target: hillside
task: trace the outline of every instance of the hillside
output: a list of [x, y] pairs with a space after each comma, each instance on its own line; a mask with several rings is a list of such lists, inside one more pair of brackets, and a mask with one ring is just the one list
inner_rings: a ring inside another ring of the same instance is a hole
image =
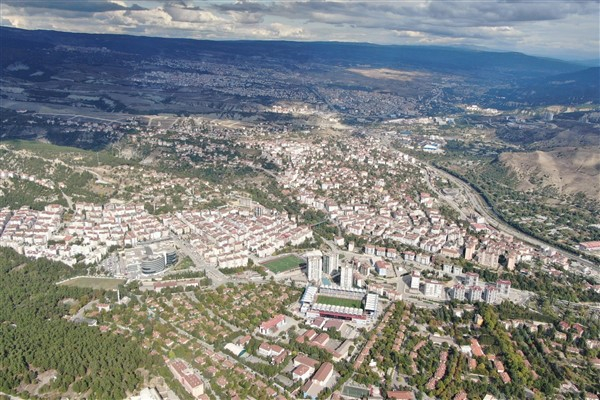
[[600, 158], [600, 154], [593, 148], [577, 148], [569, 147], [546, 151], [542, 151], [511, 153], [503, 153], [500, 157], [501, 162], [516, 174], [519, 179], [519, 189], [526, 190], [547, 186], [555, 186], [561, 194], [574, 194], [578, 192], [582, 192], [594, 200], [600, 198]]
[[542, 79], [537, 79], [523, 83], [516, 88], [508, 89], [504, 89], [497, 91], [497, 95], [510, 99], [514, 102], [527, 105], [580, 104], [588, 102], [596, 104], [600, 104], [600, 67], [595, 67], [577, 71], [552, 76]]
[[[318, 109], [336, 112], [346, 117], [378, 121], [403, 116], [452, 114], [462, 111], [458, 104], [497, 103], [505, 108], [513, 101], [512, 94], [497, 96], [498, 88], [519, 89], [524, 85], [561, 74], [576, 73], [581, 65], [511, 52], [496, 52], [432, 46], [385, 46], [362, 43], [261, 41], [217, 41], [157, 38], [120, 35], [79, 34], [50, 31], [30, 31], [1, 27], [0, 32], [0, 64], [3, 80], [0, 94], [5, 108], [15, 111], [27, 110], [43, 114], [64, 113], [107, 118], [106, 114], [119, 113], [126, 115], [171, 114], [179, 115], [200, 114], [239, 120], [245, 118], [271, 120], [267, 114], [277, 102], [299, 102]], [[55, 127], [45, 126], [23, 132], [22, 125], [7, 121], [4, 134], [9, 138], [36, 138], [48, 136]], [[115, 139], [97, 135], [91, 141], [104, 144]], [[61, 137], [51, 140], [56, 143], [74, 145], [73, 141]]]

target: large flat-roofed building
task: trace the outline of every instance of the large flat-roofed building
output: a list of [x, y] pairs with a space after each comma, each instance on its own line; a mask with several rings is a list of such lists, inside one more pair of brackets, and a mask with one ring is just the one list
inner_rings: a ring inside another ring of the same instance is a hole
[[175, 265], [178, 261], [178, 255], [175, 249], [174, 243], [170, 240], [155, 242], [140, 246], [136, 246], [130, 249], [126, 249], [121, 256], [121, 263], [124, 267], [123, 270], [127, 271], [128, 275], [135, 275], [141, 272], [143, 275], [151, 275], [159, 273], [165, 270], [168, 266]]
[[424, 283], [424, 288], [423, 292], [425, 296], [432, 297], [441, 297], [441, 296], [443, 292], [443, 285], [440, 281], [426, 279], [422, 282]]
[[376, 294], [372, 293], [368, 293], [366, 298], [365, 303], [364, 311], [369, 315], [373, 317], [376, 316], [378, 310], [379, 296]]

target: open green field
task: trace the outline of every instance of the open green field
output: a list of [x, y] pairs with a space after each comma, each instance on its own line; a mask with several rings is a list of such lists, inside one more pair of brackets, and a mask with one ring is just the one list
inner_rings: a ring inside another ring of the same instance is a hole
[[365, 388], [352, 387], [352, 386], [347, 385], [343, 388], [342, 392], [344, 395], [359, 398], [361, 398], [369, 396], [369, 390]]
[[195, 265], [189, 256], [186, 256], [186, 257], [180, 260], [175, 266], [172, 270], [174, 271], [178, 271], [187, 269], [191, 267], [196, 266]]
[[287, 271], [296, 268], [304, 262], [304, 260], [298, 257], [293, 255], [282, 257], [262, 264], [274, 273], [278, 273]]
[[21, 140], [12, 140], [4, 142], [12, 149], [17, 150], [27, 150], [49, 160], [56, 159], [60, 159], [75, 164], [79, 164], [95, 166], [99, 163], [107, 165], [121, 165], [125, 164], [129, 165], [135, 163], [132, 161], [124, 160], [116, 157], [105, 150], [97, 151], [98, 152], [72, 147], [64, 146], [60, 146], [52, 144], [35, 141]]
[[347, 299], [327, 296], [319, 295], [317, 298], [316, 303], [332, 305], [349, 307], [358, 308], [362, 308], [362, 301], [357, 299]]
[[107, 278], [80, 277], [79, 277], [78, 277], [62, 283], [61, 285], [96, 289], [113, 290], [117, 289], [119, 285], [123, 284], [127, 281], [125, 279]]

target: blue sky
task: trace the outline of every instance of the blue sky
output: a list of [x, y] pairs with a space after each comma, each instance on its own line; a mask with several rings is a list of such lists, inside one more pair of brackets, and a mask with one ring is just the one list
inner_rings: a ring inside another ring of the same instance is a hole
[[0, 0], [0, 25], [29, 29], [50, 29], [75, 32], [111, 33], [204, 39], [243, 39], [370, 42], [384, 44], [439, 45], [478, 47], [495, 50], [517, 51], [537, 55], [570, 59], [600, 59], [600, 0], [585, 1], [513, 0], [449, 1], [438, 0], [420, 1], [270, 1], [182, 0], [176, 1], [144, 0]]

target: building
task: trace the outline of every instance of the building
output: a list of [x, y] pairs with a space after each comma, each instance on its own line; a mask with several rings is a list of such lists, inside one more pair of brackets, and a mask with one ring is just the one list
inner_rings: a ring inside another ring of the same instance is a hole
[[451, 264], [444, 264], [443, 267], [443, 272], [447, 274], [460, 275], [461, 275], [462, 271], [462, 267], [453, 265]]
[[452, 289], [450, 295], [451, 293], [451, 298], [454, 300], [463, 301], [465, 300], [466, 290], [465, 286], [461, 284], [456, 284]]
[[322, 264], [322, 269], [324, 273], [329, 274], [338, 269], [339, 265], [339, 255], [338, 253], [334, 253], [332, 254], [327, 254], [323, 255]]
[[506, 266], [507, 270], [512, 271], [515, 269], [517, 257], [515, 253], [513, 252], [511, 252], [506, 255], [507, 266], [506, 264]]
[[359, 262], [358, 265], [358, 272], [365, 277], [371, 276], [370, 275], [370, 268], [368, 263], [363, 262]]
[[511, 281], [509, 280], [499, 280], [496, 282], [496, 286], [498, 290], [498, 294], [503, 297], [507, 297], [510, 295], [511, 285]]
[[474, 302], [481, 301], [483, 293], [483, 289], [479, 286], [471, 286], [467, 294], [468, 299], [470, 302]]
[[484, 357], [485, 355], [477, 339], [471, 337], [470, 341], [471, 349], [471, 353], [476, 357]]
[[275, 333], [285, 325], [285, 315], [279, 314], [269, 320], [262, 323], [259, 327], [259, 332], [264, 335], [272, 334]]
[[317, 371], [313, 377], [312, 380], [317, 383], [321, 385], [325, 386], [329, 380], [333, 375], [334, 370], [332, 364], [328, 362], [324, 362], [321, 366]]
[[477, 260], [481, 265], [486, 266], [493, 268], [497, 267], [498, 263], [499, 255], [497, 251], [493, 249], [487, 249], [478, 253]]
[[197, 398], [204, 394], [204, 384], [198, 371], [192, 369], [184, 360], [176, 359], [168, 362], [168, 367], [175, 377], [191, 395]]
[[380, 260], [376, 262], [375, 263], [375, 268], [378, 275], [383, 277], [387, 277], [388, 271], [390, 267], [390, 265], [384, 261]]
[[388, 399], [401, 400], [414, 400], [415, 398], [413, 392], [409, 391], [388, 391], [387, 393], [387, 397]]
[[132, 396], [128, 399], [130, 400], [163, 400], [163, 398], [156, 389], [157, 388], [151, 388], [147, 387], [143, 389], [142, 389], [139, 396]]
[[498, 294], [498, 291], [495, 285], [487, 285], [484, 292], [483, 293], [483, 299], [486, 303], [491, 304], [492, 304], [496, 303]]
[[417, 254], [415, 257], [415, 262], [427, 266], [431, 264], [431, 256], [424, 254]]
[[479, 284], [479, 276], [477, 273], [469, 272], [465, 274], [465, 285], [468, 286], [478, 286]]
[[470, 239], [472, 240], [468, 240], [465, 246], [465, 254], [464, 256], [466, 260], [472, 260], [474, 255], [477, 244], [476, 240]]
[[378, 310], [379, 295], [373, 293], [368, 293], [365, 302], [365, 313], [370, 316], [374, 318], [377, 314]]
[[447, 274], [452, 274], [453, 272], [453, 265], [449, 264], [444, 264], [443, 267], [443, 272]]
[[[303, 295], [300, 300], [301, 305], [300, 312], [304, 313], [308, 320], [313, 320], [320, 317], [325, 318], [343, 320], [350, 320], [359, 325], [365, 325], [372, 317], [377, 315], [378, 303], [378, 296], [369, 296], [366, 290], [352, 287], [348, 288], [344, 288], [336, 285], [322, 285], [318, 287], [314, 286], [307, 286]], [[361, 306], [343, 306], [324, 303], [319, 302], [319, 295], [344, 299], [360, 300]]]
[[319, 365], [319, 361], [318, 361], [307, 356], [303, 354], [300, 354], [295, 357], [293, 361], [293, 365], [296, 367], [302, 365], [304, 365], [310, 367], [314, 371], [317, 366]]
[[420, 278], [421, 274], [420, 271], [419, 271], [416, 270], [411, 273], [411, 276], [410, 289], [415, 290], [419, 290], [420, 284]]
[[424, 283], [424, 288], [423, 292], [425, 296], [432, 297], [441, 297], [443, 292], [443, 285], [440, 281], [426, 279], [422, 282]]
[[598, 251], [600, 250], [600, 241], [593, 241], [589, 242], [583, 242], [579, 244], [579, 249], [582, 251], [587, 251], [591, 252]]
[[341, 267], [340, 272], [340, 286], [343, 288], [352, 288], [353, 284], [353, 269], [352, 265], [348, 264], [346, 264]]
[[323, 255], [321, 251], [315, 250], [316, 251], [307, 252], [305, 256], [307, 257], [307, 276], [309, 281], [314, 283], [320, 284], [322, 279], [322, 267]]
[[386, 251], [386, 257], [390, 259], [396, 259], [398, 256], [397, 250], [392, 248], [387, 248]]
[[292, 372], [292, 378], [295, 382], [299, 380], [303, 382], [310, 378], [314, 371], [314, 370], [315, 369], [305, 365], [298, 365]]

